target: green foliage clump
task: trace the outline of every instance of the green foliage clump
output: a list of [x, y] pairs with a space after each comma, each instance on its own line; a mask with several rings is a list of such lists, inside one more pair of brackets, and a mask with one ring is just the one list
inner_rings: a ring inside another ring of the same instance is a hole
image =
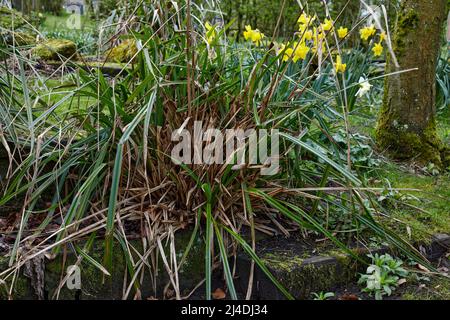
[[16, 29], [23, 26], [26, 22], [26, 17], [21, 13], [13, 9], [10, 9], [6, 7], [0, 7], [0, 27], [6, 29]]
[[408, 275], [408, 272], [402, 266], [403, 262], [401, 260], [395, 259], [388, 254], [381, 255], [376, 254], [367, 256], [372, 259], [372, 264], [367, 269], [366, 274], [362, 274], [358, 282], [360, 284], [364, 284], [366, 287], [361, 291], [376, 295], [375, 296], [375, 300], [382, 300], [383, 296], [386, 295], [390, 296], [392, 292], [399, 284], [400, 277], [404, 277]]
[[36, 12], [29, 12], [28, 15], [14, 9], [10, 9], [4, 6], [0, 6], [0, 27], [3, 29], [12, 30], [16, 30], [20, 28], [28, 29], [32, 29], [31, 26], [36, 27], [40, 25], [43, 21], [45, 17], [41, 14]]
[[[370, 138], [358, 133], [353, 133], [350, 138], [351, 143], [350, 148], [350, 156], [352, 164], [353, 165], [359, 168], [371, 168], [375, 167], [379, 165], [379, 160], [374, 157], [374, 153], [371, 145], [370, 144]], [[347, 140], [348, 142], [347, 134], [344, 130], [340, 129], [337, 133], [333, 135], [333, 138], [341, 148], [340, 147], [341, 152], [339, 154], [340, 158], [345, 162], [347, 158]]]

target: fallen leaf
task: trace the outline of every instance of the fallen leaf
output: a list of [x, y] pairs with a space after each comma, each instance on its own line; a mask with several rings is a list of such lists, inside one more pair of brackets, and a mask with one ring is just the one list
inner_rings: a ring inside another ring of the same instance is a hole
[[341, 296], [340, 299], [341, 300], [359, 300], [358, 296], [357, 296], [353, 294], [345, 294]]
[[408, 281], [404, 278], [403, 278], [399, 280], [398, 281], [398, 285], [401, 285], [407, 282]]
[[224, 299], [226, 296], [225, 292], [220, 288], [217, 288], [212, 294], [213, 299], [220, 300], [220, 299]]

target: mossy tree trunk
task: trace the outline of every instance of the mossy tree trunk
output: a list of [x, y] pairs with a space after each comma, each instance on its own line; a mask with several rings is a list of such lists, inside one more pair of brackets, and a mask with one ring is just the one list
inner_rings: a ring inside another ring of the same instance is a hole
[[[377, 128], [377, 142], [380, 149], [387, 152], [394, 158], [402, 160], [413, 159], [419, 163], [425, 164], [431, 162], [437, 165], [442, 165], [445, 160], [444, 149], [443, 145], [437, 136], [435, 115], [436, 111], [435, 101], [436, 97], [436, 65], [440, 50], [443, 27], [446, 16], [447, 0], [402, 0], [393, 39], [393, 47], [401, 69], [419, 68], [418, 70], [386, 77], [383, 105], [379, 116]], [[398, 71], [389, 56], [387, 66], [387, 73]]]

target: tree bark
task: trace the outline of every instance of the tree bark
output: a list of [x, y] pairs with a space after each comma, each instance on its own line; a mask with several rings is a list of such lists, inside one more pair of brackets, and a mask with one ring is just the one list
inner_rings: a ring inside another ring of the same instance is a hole
[[[378, 145], [383, 151], [387, 151], [392, 157], [401, 160], [414, 159], [417, 163], [425, 164], [432, 162], [437, 165], [442, 166], [448, 159], [448, 155], [442, 143], [438, 137], [436, 129], [436, 108], [435, 104], [436, 94], [436, 67], [441, 45], [442, 34], [446, 13], [447, 0], [403, 0], [401, 6], [393, 38], [394, 51], [402, 70], [415, 68], [419, 70], [386, 77], [384, 99], [378, 121], [376, 136]], [[387, 73], [399, 71], [388, 56]]]

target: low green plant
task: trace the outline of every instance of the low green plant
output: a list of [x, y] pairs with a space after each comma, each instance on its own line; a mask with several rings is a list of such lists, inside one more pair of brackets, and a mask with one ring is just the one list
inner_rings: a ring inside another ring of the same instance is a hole
[[439, 167], [435, 165], [436, 164], [430, 162], [430, 163], [426, 164], [428, 165], [424, 167], [423, 166], [422, 171], [425, 173], [432, 176], [438, 176], [440, 173]]
[[[450, 104], [450, 77], [448, 76], [450, 73], [450, 66], [449, 61], [450, 57], [442, 56], [438, 61], [436, 73], [436, 94], [437, 98], [436, 101], [437, 109], [438, 113], [444, 113], [449, 108]], [[448, 50], [441, 50], [444, 52], [448, 52]]]
[[384, 295], [390, 296], [394, 290], [398, 287], [400, 279], [405, 277], [408, 275], [408, 271], [402, 267], [403, 261], [394, 258], [388, 254], [381, 255], [376, 254], [367, 256], [372, 259], [372, 264], [367, 269], [366, 273], [361, 275], [360, 279], [358, 280], [358, 284], [366, 286], [361, 291], [371, 294], [374, 294], [376, 300], [382, 300]]
[[327, 300], [336, 296], [335, 295], [333, 292], [321, 292], [317, 293], [313, 292], [312, 295], [314, 300]]
[[[380, 160], [375, 157], [370, 138], [361, 134], [357, 133], [352, 133], [350, 139], [351, 142], [350, 147], [350, 156], [352, 164], [359, 169], [372, 169], [380, 165]], [[340, 129], [337, 133], [333, 135], [333, 139], [340, 146], [340, 151], [339, 155], [344, 161], [347, 157], [347, 143], [348, 139], [345, 130]]]

